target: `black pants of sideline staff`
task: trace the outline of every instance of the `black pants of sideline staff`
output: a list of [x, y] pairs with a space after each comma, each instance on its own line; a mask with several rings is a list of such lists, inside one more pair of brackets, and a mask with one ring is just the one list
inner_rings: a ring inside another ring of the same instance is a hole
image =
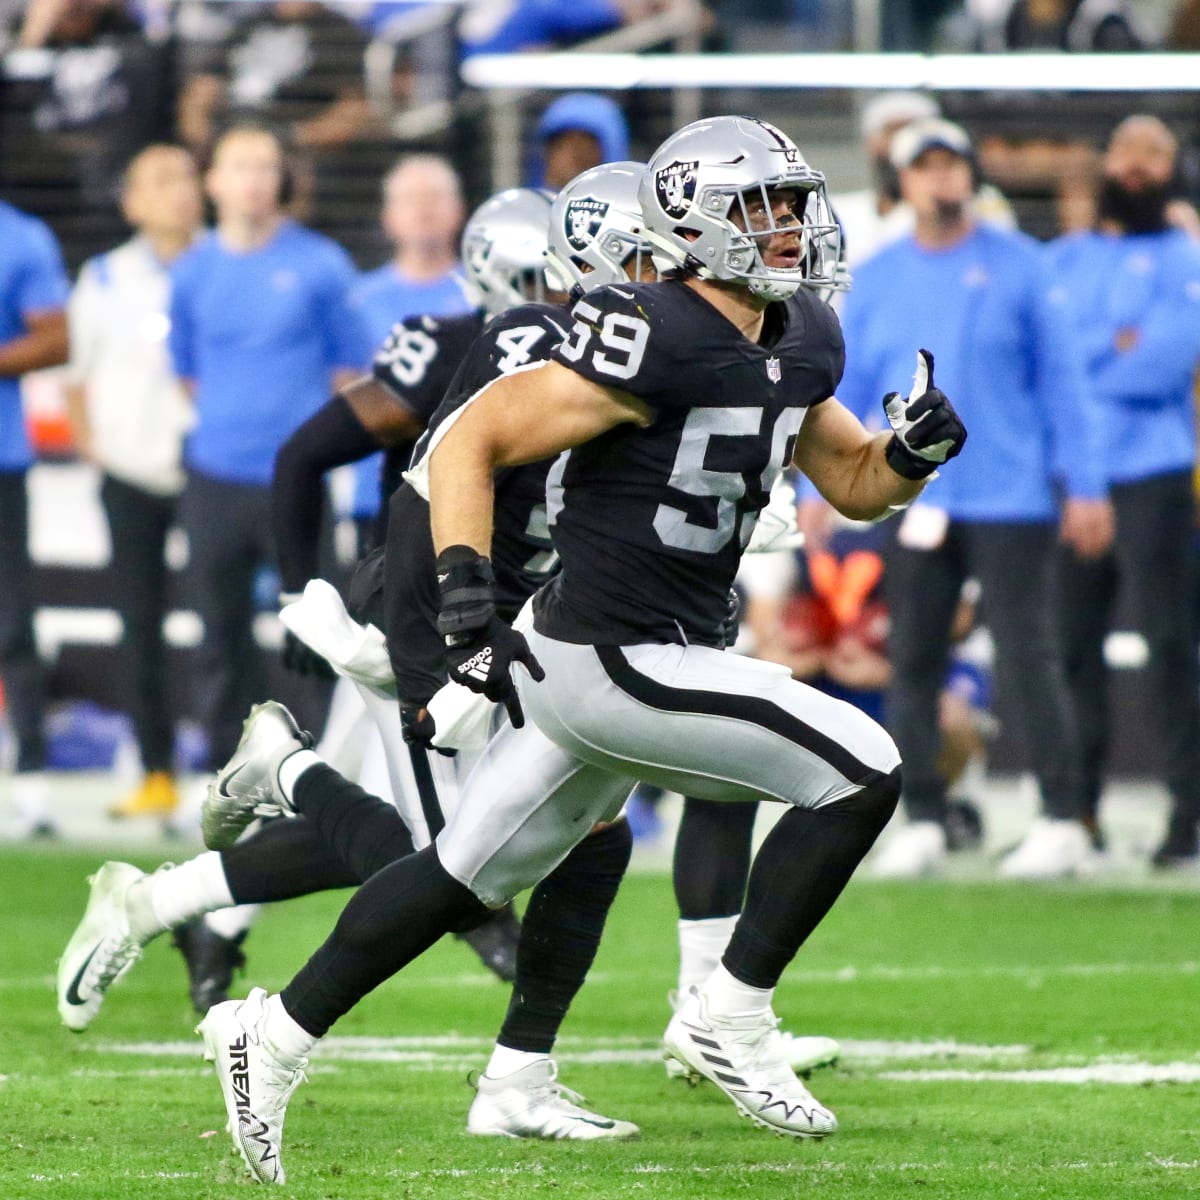
[[46, 699], [46, 670], [37, 653], [33, 627], [32, 568], [28, 546], [28, 503], [25, 471], [0, 471], [0, 679], [3, 683], [7, 715], [17, 748], [15, 770], [20, 772], [41, 770], [44, 766], [46, 750], [42, 725]]
[[941, 821], [945, 812], [946, 783], [936, 767], [939, 748], [938, 701], [948, 665], [951, 629], [964, 581], [973, 577], [981, 583], [984, 620], [994, 640], [998, 692], [1014, 698], [1012, 718], [1040, 787], [1045, 815], [1058, 819], [1079, 819], [1083, 814], [1082, 773], [1076, 724], [1065, 679], [1054, 611], [1057, 526], [1048, 522], [950, 522], [943, 543], [935, 549], [910, 549], [899, 544], [895, 530], [886, 552], [885, 588], [891, 621], [889, 645], [893, 676], [886, 700], [886, 722], [902, 754], [904, 801], [910, 820]]
[[1149, 647], [1148, 680], [1155, 708], [1136, 732], [1139, 738], [1157, 739], [1164, 749], [1165, 778], [1178, 818], [1200, 821], [1200, 686], [1195, 635], [1194, 499], [1190, 472], [1174, 472], [1111, 487], [1117, 532], [1111, 553], [1087, 563], [1064, 551], [1062, 558], [1062, 626], [1068, 678], [1077, 711], [1085, 768], [1085, 801], [1093, 813], [1099, 805], [1110, 730], [1104, 645], [1119, 588], [1128, 588], [1133, 616]]
[[125, 707], [133, 723], [145, 772], [173, 770], [174, 725], [169, 698], [166, 645], [162, 628], [167, 611], [168, 568], [165, 559], [166, 539], [176, 513], [176, 497], [158, 495], [105, 473], [99, 493], [108, 521], [112, 546], [111, 573], [115, 601], [124, 625], [122, 648]]
[[[234, 752], [250, 707], [273, 696], [266, 660], [254, 637], [255, 583], [261, 567], [273, 567], [277, 559], [272, 531], [271, 488], [217, 479], [191, 470], [180, 503], [180, 521], [189, 539], [189, 564], [186, 576], [186, 600], [203, 622], [205, 632], [193, 660], [193, 679], [196, 715], [208, 737], [210, 767], [219, 768]], [[285, 674], [282, 686], [275, 695], [291, 708], [300, 722], [317, 732], [322, 727], [330, 690], [325, 682]], [[320, 560], [332, 572], [332, 541], [326, 503]]]

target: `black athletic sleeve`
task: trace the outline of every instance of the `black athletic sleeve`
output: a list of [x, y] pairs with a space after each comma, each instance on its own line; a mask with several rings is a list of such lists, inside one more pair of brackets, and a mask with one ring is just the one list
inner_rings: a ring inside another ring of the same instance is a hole
[[318, 547], [323, 495], [323, 475], [335, 467], [359, 461], [381, 448], [378, 441], [365, 429], [341, 395], [336, 395], [291, 435], [277, 454], [272, 485], [272, 505], [273, 525], [283, 592], [299, 592], [318, 572]]

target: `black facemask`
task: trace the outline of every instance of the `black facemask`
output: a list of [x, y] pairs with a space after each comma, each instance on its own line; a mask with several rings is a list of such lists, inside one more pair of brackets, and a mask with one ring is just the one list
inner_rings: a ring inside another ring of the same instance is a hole
[[885, 154], [872, 160], [872, 173], [877, 194], [893, 202], [899, 202], [901, 197], [898, 172]]
[[1133, 190], [1129, 189], [1119, 180], [1107, 176], [1102, 179], [1098, 199], [1099, 216], [1103, 220], [1111, 220], [1120, 225], [1125, 232], [1132, 234], [1143, 234], [1160, 232], [1167, 228], [1166, 207], [1170, 197], [1170, 187], [1165, 184], [1156, 184]]

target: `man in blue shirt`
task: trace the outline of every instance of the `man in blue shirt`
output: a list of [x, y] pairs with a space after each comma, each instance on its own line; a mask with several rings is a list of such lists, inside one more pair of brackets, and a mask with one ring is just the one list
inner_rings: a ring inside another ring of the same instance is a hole
[[[414, 315], [449, 316], [471, 311], [474, 307], [458, 257], [458, 240], [465, 214], [459, 178], [447, 161], [439, 156], [422, 154], [403, 158], [384, 179], [382, 226], [395, 251], [391, 260], [360, 278], [350, 294], [367, 333], [371, 355], [386, 341], [396, 323]], [[359, 530], [360, 556], [376, 545], [375, 526], [381, 503], [381, 454], [375, 454], [355, 465], [355, 492], [351, 511]]]
[[41, 775], [46, 763], [42, 721], [45, 698], [45, 674], [34, 641], [28, 534], [26, 475], [33, 459], [25, 429], [20, 392], [20, 377], [30, 371], [58, 365], [67, 359], [68, 341], [65, 308], [69, 285], [54, 234], [40, 221], [0, 201], [0, 564], [0, 678], [3, 682], [9, 727], [16, 743], [15, 775], [11, 786], [18, 834], [27, 835], [52, 830], [46, 814], [45, 785]]
[[1177, 154], [1175, 137], [1157, 118], [1133, 115], [1118, 126], [1107, 146], [1098, 200], [1099, 228], [1059, 239], [1049, 250], [1056, 285], [1066, 297], [1084, 355], [1090, 393], [1104, 417], [1103, 459], [1116, 512], [1116, 535], [1111, 554], [1084, 562], [1069, 552], [1063, 555], [1063, 624], [1069, 683], [1074, 693], [1086, 766], [1086, 799], [1093, 821], [1099, 804], [1108, 737], [1103, 643], [1119, 585], [1129, 588], [1134, 616], [1149, 645], [1149, 679], [1158, 710], [1154, 715], [1165, 748], [1166, 780], [1174, 804], [1168, 832], [1152, 860], [1161, 867], [1197, 858], [1200, 811], [1200, 693], [1193, 619], [1195, 509], [1191, 477], [1196, 458], [1193, 382], [1200, 357], [1200, 246], [1166, 221]]
[[977, 221], [970, 204], [975, 182], [970, 142], [964, 130], [950, 122], [926, 118], [897, 133], [891, 148], [903, 194], [917, 218], [914, 234], [890, 245], [859, 269], [847, 300], [844, 325], [849, 358], [838, 395], [855, 413], [871, 413], [883, 382], [904, 370], [913, 344], [929, 347], [936, 355], [938, 378], [959, 406], [972, 435], [962, 455], [964, 468], [931, 483], [918, 502], [899, 518], [887, 556], [886, 591], [891, 617], [892, 682], [887, 698], [887, 721], [904, 759], [904, 796], [910, 823], [880, 854], [877, 873], [914, 876], [938, 867], [945, 855], [946, 782], [938, 768], [938, 698], [945, 677], [953, 618], [966, 577], [979, 579], [1000, 677], [1007, 680], [1046, 813], [1001, 869], [1010, 876], [1057, 876], [1085, 868], [1091, 847], [1083, 825], [1082, 766], [1050, 603], [1057, 536], [1088, 557], [1103, 551], [1111, 537], [1111, 513], [1099, 457], [1099, 425], [1086, 402], [1083, 380], [1062, 303], [1054, 304], [1040, 251], [1028, 237]]
[[205, 633], [196, 662], [197, 706], [215, 762], [237, 743], [245, 703], [263, 699], [268, 691], [252, 636], [255, 578], [261, 567], [272, 563], [270, 484], [276, 452], [296, 428], [324, 403], [330, 389], [357, 376], [368, 352], [365, 333], [347, 298], [355, 276], [352, 262], [337, 244], [286, 219], [279, 204], [286, 166], [279, 139], [262, 127], [235, 126], [218, 141], [206, 183], [217, 212], [217, 227], [177, 261], [172, 272], [170, 348], [176, 371], [194, 396], [195, 422], [183, 455], [188, 477], [181, 505], [181, 519], [190, 541], [190, 601], [204, 622]]

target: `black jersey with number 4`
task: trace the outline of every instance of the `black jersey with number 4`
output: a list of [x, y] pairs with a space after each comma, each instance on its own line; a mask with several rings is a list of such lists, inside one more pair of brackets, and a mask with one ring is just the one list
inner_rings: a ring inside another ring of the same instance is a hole
[[[372, 366], [372, 377], [394, 394], [401, 403], [427, 425], [438, 407], [470, 347], [484, 327], [487, 314], [477, 311], [453, 317], [414, 316], [394, 325], [388, 337], [376, 353]], [[381, 483], [384, 502], [400, 484], [403, 471], [408, 467], [415, 442], [407, 441], [386, 449]]]
[[536, 628], [548, 636], [585, 645], [666, 641], [720, 645], [728, 592], [759, 513], [791, 453], [807, 409], [833, 395], [844, 368], [844, 346], [837, 318], [825, 303], [806, 291], [766, 309], [762, 341], [754, 343], [688, 284], [677, 282], [604, 287], [575, 303], [571, 333], [553, 358], [594, 382], [626, 391], [644, 401], [655, 413], [647, 429], [624, 424], [573, 450], [551, 473], [549, 510], [554, 545], [562, 560], [562, 573], [538, 597]]
[[[444, 643], [435, 626], [441, 601], [436, 582], [428, 503], [411, 483], [406, 483], [392, 496], [384, 568], [385, 630], [401, 699], [416, 703], [425, 703], [445, 681]], [[495, 479], [495, 515], [491, 558], [496, 578], [496, 608], [503, 619], [510, 621], [558, 566], [547, 527], [546, 478], [552, 459], [500, 471]], [[429, 447], [462, 409], [495, 378], [547, 360], [570, 324], [566, 310], [545, 305], [524, 305], [491, 319], [468, 352], [413, 455], [413, 478], [423, 490], [422, 476]]]

